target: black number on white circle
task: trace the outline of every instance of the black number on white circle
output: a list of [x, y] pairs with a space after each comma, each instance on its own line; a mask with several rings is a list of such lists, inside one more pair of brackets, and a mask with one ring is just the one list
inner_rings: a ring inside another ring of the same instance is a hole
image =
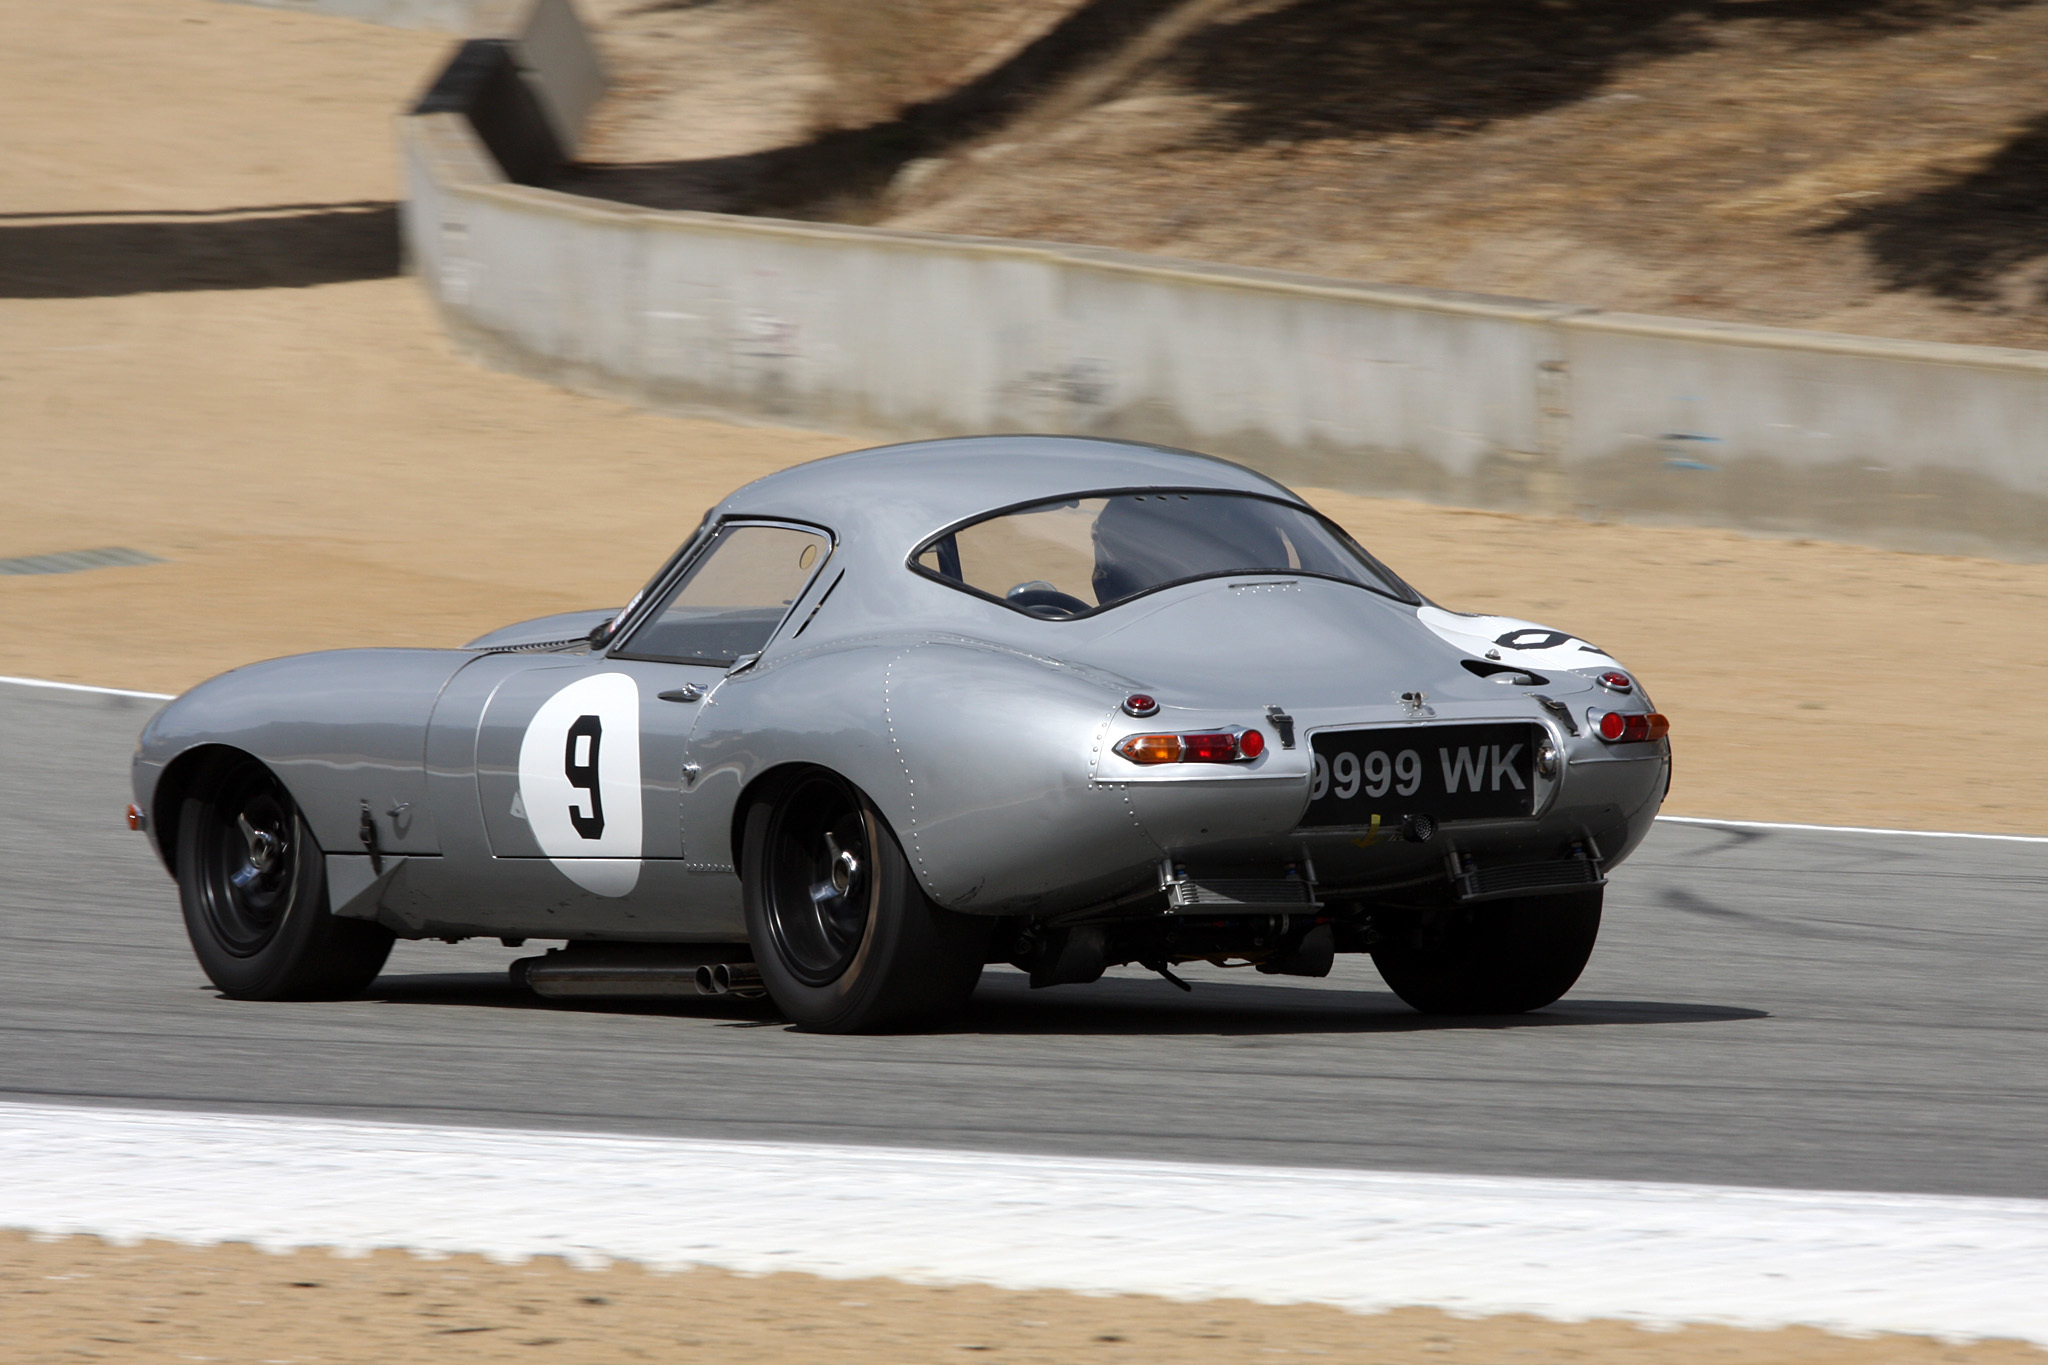
[[589, 809], [587, 813], [572, 804], [569, 811], [571, 822], [578, 835], [589, 841], [602, 838], [605, 824], [599, 778], [599, 758], [603, 724], [596, 714], [584, 714], [567, 731], [564, 764], [568, 784], [585, 792]]
[[1519, 650], [1543, 650], [1555, 648], [1570, 642], [1576, 638], [1568, 634], [1552, 630], [1523, 628], [1499, 636], [1494, 643], [1501, 647]]

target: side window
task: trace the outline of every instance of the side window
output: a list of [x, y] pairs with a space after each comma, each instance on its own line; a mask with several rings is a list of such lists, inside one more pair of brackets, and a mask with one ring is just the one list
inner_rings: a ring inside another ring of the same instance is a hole
[[797, 597], [830, 553], [831, 542], [820, 532], [787, 526], [740, 524], [724, 527], [659, 608], [628, 638], [621, 652], [629, 656], [683, 662], [726, 664], [763, 648]]

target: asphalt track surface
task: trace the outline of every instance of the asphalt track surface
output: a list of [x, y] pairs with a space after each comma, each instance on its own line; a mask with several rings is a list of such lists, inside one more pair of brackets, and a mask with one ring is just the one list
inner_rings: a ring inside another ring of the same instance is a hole
[[540, 1001], [508, 988], [498, 945], [401, 944], [369, 999], [335, 1004], [239, 1004], [212, 993], [186, 949], [173, 888], [141, 838], [123, 828], [128, 753], [155, 700], [0, 686], [0, 1099], [472, 1124], [1270, 1164], [2048, 1197], [2048, 845], [1667, 825], [1615, 876], [1601, 946], [1579, 987], [1558, 1006], [1514, 1020], [1426, 1021], [1399, 1005], [1364, 959], [1344, 958], [1328, 980], [1295, 984], [1208, 970], [1191, 996], [1141, 974], [1033, 993], [1009, 971], [991, 970], [966, 1017], [948, 1031], [915, 1037], [839, 1038], [794, 1033], [761, 1004], [707, 1000], [631, 1008]]

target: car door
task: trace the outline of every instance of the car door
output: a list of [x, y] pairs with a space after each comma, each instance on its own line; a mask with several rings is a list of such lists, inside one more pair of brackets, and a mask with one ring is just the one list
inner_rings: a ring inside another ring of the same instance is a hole
[[584, 903], [572, 914], [563, 903], [561, 881], [542, 876], [530, 882], [546, 916], [579, 932], [645, 936], [736, 934], [740, 928], [730, 887], [707, 885], [703, 874], [731, 874], [725, 859], [686, 859], [678, 805], [686, 774], [686, 747], [695, 716], [735, 666], [744, 666], [764, 648], [832, 553], [831, 537], [813, 526], [747, 521], [722, 525], [626, 628], [607, 655], [582, 657], [538, 656], [503, 678], [486, 703], [477, 732], [476, 789], [493, 861], [528, 859], [612, 907]]
[[715, 666], [621, 660], [600, 656], [566, 659], [541, 656], [502, 679], [484, 706], [477, 734], [476, 791], [492, 857], [546, 859], [566, 880], [600, 897], [626, 898], [639, 886], [648, 862], [681, 857], [677, 801], [691, 712], [677, 700], [701, 695], [724, 674]]

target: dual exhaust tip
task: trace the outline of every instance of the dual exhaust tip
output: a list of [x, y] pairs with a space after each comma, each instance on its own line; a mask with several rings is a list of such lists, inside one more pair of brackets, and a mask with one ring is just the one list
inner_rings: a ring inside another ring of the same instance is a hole
[[702, 996], [762, 997], [766, 992], [759, 966], [752, 962], [720, 961], [730, 950], [676, 946], [574, 945], [542, 957], [518, 960], [509, 967], [512, 982], [544, 997], [654, 999]]
[[695, 972], [695, 985], [699, 995], [716, 996], [730, 994], [744, 998], [756, 998], [765, 994], [765, 987], [758, 965], [753, 963], [717, 963], [698, 966]]

